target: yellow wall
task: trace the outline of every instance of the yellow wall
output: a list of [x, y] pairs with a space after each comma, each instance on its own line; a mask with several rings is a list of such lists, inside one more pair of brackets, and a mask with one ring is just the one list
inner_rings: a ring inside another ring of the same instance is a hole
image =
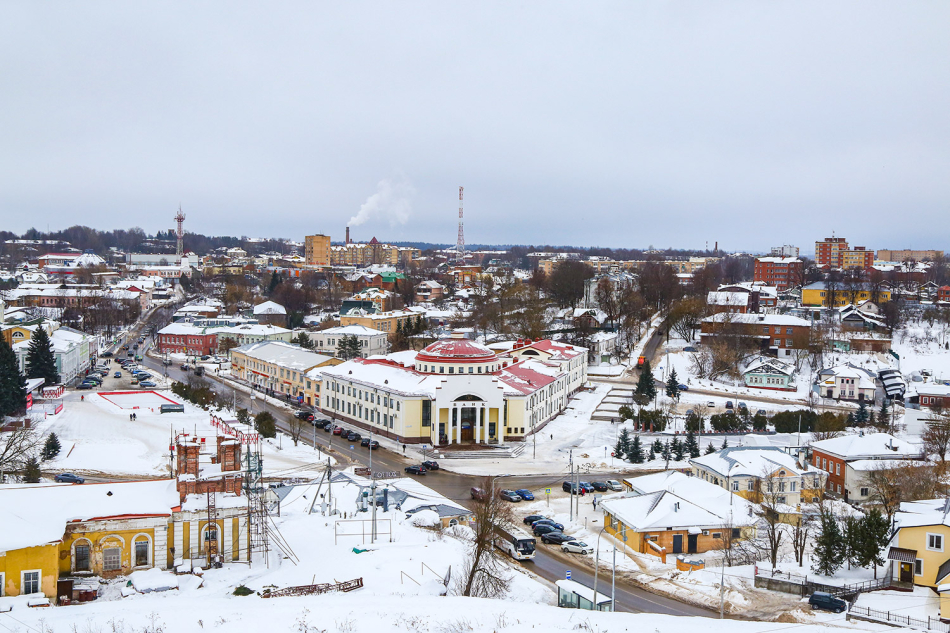
[[[922, 576], [914, 576], [914, 584], [932, 587], [936, 587], [939, 579], [935, 577], [939, 568], [950, 556], [950, 527], [939, 525], [909, 527], [900, 529], [898, 536], [898, 547], [917, 551], [917, 557], [923, 561]], [[934, 534], [939, 534], [943, 536], [943, 552], [931, 551], [927, 549], [927, 533]]]
[[22, 571], [41, 570], [41, 592], [53, 600], [56, 596], [56, 584], [58, 576], [59, 543], [53, 543], [44, 545], [8, 551], [0, 555], [0, 571], [3, 575], [2, 596], [16, 596], [21, 594], [21, 575]]
[[[149, 544], [149, 567], [154, 566], [154, 528], [139, 528], [124, 530], [84, 530], [81, 526], [68, 526], [64, 539], [59, 548], [59, 571], [62, 576], [72, 574], [73, 544], [77, 542], [89, 541], [90, 552], [91, 572], [108, 577], [130, 573], [133, 569], [133, 540], [136, 536], [147, 535]], [[117, 547], [121, 549], [121, 570], [107, 572], [103, 571], [103, 550], [107, 547]]]
[[[802, 292], [802, 304], [813, 306], [830, 306], [831, 291], [815, 288], [804, 288]], [[834, 305], [841, 306], [851, 304], [851, 293], [842, 287], [834, 291]], [[868, 300], [872, 297], [870, 291], [861, 291], [855, 294], [857, 302]], [[890, 292], [886, 290], [881, 290], [878, 294], [879, 298], [879, 302], [887, 302], [890, 298]]]

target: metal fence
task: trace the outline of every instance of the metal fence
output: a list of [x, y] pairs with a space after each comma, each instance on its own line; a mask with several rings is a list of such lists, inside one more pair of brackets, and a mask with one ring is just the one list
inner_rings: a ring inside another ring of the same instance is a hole
[[779, 579], [800, 587], [800, 595], [804, 597], [817, 591], [826, 593], [851, 601], [860, 593], [889, 588], [892, 583], [891, 578], [883, 578], [839, 586], [828, 585], [811, 580], [805, 575], [796, 574], [791, 572], [784, 572], [776, 569], [766, 570], [756, 567], [754, 575]]
[[887, 611], [881, 611], [864, 607], [856, 606], [852, 606], [849, 611], [849, 615], [861, 616], [871, 619], [917, 629], [937, 631], [944, 633], [950, 633], [950, 625], [939, 620], [928, 616], [926, 619], [912, 617]]

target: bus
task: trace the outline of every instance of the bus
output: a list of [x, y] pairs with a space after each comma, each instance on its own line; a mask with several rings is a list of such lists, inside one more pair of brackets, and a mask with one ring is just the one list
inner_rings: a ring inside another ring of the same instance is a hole
[[536, 540], [533, 536], [514, 524], [508, 523], [496, 526], [496, 533], [495, 546], [506, 552], [516, 560], [530, 560], [535, 558], [536, 550]]

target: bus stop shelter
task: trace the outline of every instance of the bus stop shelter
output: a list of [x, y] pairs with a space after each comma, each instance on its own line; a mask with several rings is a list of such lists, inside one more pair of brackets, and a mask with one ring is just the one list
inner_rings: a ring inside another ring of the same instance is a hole
[[611, 597], [598, 592], [594, 597], [594, 591], [590, 588], [575, 581], [564, 579], [555, 582], [558, 589], [558, 607], [604, 611], [613, 611]]

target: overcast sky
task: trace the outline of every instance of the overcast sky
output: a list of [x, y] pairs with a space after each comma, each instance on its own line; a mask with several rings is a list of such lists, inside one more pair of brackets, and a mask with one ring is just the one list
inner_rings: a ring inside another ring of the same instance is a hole
[[320, 231], [340, 240], [349, 222], [354, 239], [418, 240], [455, 243], [459, 184], [465, 186], [466, 242], [701, 248], [716, 241], [725, 249], [763, 250], [789, 242], [811, 254], [814, 241], [832, 233], [872, 248], [950, 248], [950, 2], [935, 2], [501, 2], [347, 2], [329, 3], [5, 2], [0, 10], [0, 228], [15, 231], [82, 224], [104, 229], [140, 226], [148, 232], [169, 228], [181, 202], [188, 229], [202, 233], [295, 238]]

